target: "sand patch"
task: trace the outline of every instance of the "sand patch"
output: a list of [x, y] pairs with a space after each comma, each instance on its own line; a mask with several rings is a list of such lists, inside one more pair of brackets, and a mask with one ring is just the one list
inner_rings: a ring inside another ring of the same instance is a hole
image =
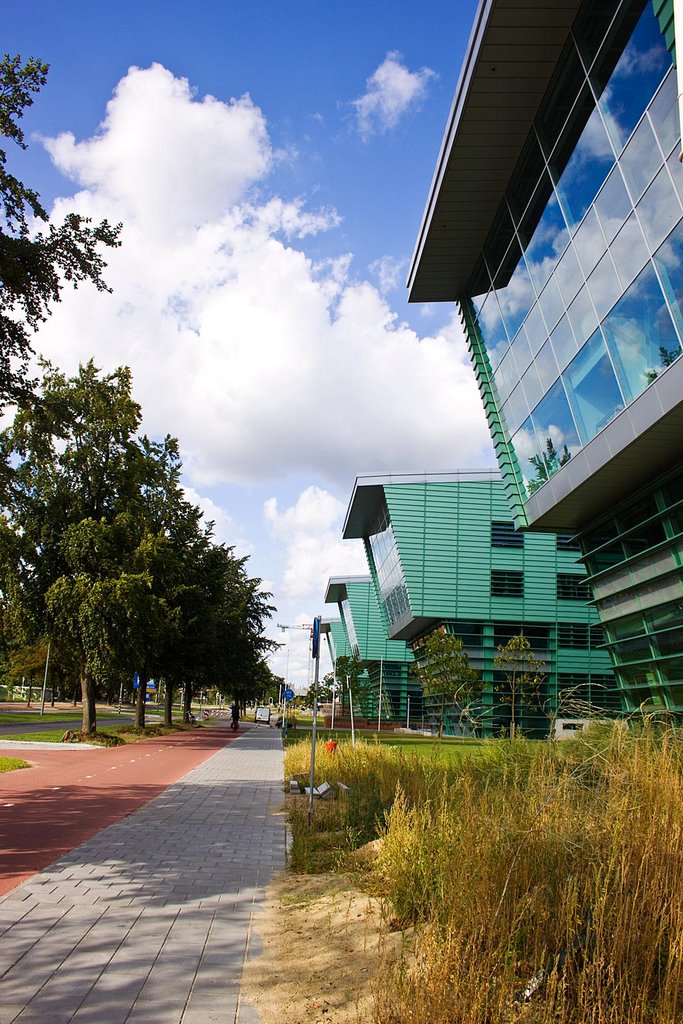
[[339, 875], [307, 876], [281, 872], [269, 887], [263, 913], [254, 918], [256, 954], [246, 964], [241, 986], [242, 998], [258, 1009], [262, 1024], [369, 1024], [372, 1018], [372, 988], [384, 958], [395, 955], [403, 942], [400, 935], [386, 933], [380, 901], [358, 890], [350, 877]]

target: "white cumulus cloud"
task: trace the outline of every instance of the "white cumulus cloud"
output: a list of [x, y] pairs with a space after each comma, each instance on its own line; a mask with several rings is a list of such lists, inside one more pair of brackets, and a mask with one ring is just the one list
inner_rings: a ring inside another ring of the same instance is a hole
[[[264, 482], [294, 476], [345, 485], [363, 470], [436, 470], [492, 462], [487, 429], [458, 324], [424, 338], [399, 320], [376, 286], [354, 276], [352, 255], [342, 252], [327, 261], [307, 256], [306, 241], [314, 234], [334, 231], [340, 219], [336, 210], [310, 208], [303, 197], [282, 197], [267, 191], [275, 165], [264, 113], [247, 97], [229, 100], [195, 96], [188, 82], [158, 65], [131, 69], [118, 85], [94, 136], [79, 142], [68, 134], [45, 142], [56, 165], [76, 183], [75, 194], [55, 202], [54, 219], [72, 209], [94, 218], [123, 222], [122, 247], [106, 254], [111, 296], [86, 287], [67, 291], [38, 336], [36, 348], [68, 372], [90, 356], [106, 370], [122, 363], [131, 366], [148, 433], [179, 437], [187, 478], [200, 494], [209, 485]], [[392, 264], [387, 262], [379, 274], [388, 283]]]
[[375, 134], [382, 134], [395, 127], [406, 112], [417, 107], [426, 94], [429, 81], [436, 77], [436, 73], [427, 67], [411, 72], [403, 62], [402, 55], [396, 51], [391, 51], [367, 81], [365, 94], [352, 102], [354, 108], [358, 131], [365, 141]]
[[322, 607], [327, 580], [334, 575], [365, 574], [369, 571], [362, 541], [345, 541], [340, 538], [346, 506], [329, 492], [316, 486], [310, 486], [303, 491], [294, 505], [280, 511], [277, 498], [273, 497], [264, 504], [264, 515], [272, 533], [286, 549], [286, 562], [282, 591], [288, 600], [308, 601], [311, 607]]

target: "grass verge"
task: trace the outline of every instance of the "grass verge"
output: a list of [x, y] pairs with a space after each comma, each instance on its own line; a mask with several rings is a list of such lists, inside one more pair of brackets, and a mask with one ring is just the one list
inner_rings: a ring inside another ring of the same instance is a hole
[[[598, 728], [564, 745], [500, 741], [484, 745], [478, 754], [455, 762], [369, 745], [320, 754], [319, 778], [343, 781], [351, 788], [343, 799], [315, 802], [312, 827], [307, 827], [306, 797], [289, 797], [293, 839], [291, 861], [294, 870], [342, 869], [353, 863], [370, 887], [384, 899], [393, 929], [414, 929], [415, 943], [400, 963], [387, 966], [376, 988], [374, 1024], [672, 1024], [683, 1019], [683, 732], [646, 726]], [[289, 775], [305, 771], [304, 747], [285, 751]], [[361, 843], [373, 838], [372, 857], [362, 857]]]
[[[175, 723], [170, 726], [156, 724], [140, 728], [130, 724], [106, 727], [91, 735], [70, 731], [70, 738], [67, 742], [76, 743], [82, 742], [103, 746], [114, 746], [137, 742], [144, 739], [173, 734], [195, 729], [197, 726]], [[19, 742], [40, 742], [61, 743], [65, 734], [58, 730], [51, 730], [43, 732], [23, 733], [3, 736], [3, 739]]]
[[0, 773], [3, 773], [30, 767], [30, 765], [26, 761], [16, 758], [0, 757]]

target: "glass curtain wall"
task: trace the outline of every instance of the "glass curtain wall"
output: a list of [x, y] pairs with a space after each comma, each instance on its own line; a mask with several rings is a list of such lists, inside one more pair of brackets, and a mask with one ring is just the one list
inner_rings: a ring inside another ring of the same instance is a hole
[[396, 542], [386, 505], [379, 514], [372, 528], [369, 538], [369, 546], [373, 570], [378, 584], [381, 604], [389, 624], [394, 625], [411, 612], [410, 602]]
[[500, 412], [514, 448], [528, 494], [533, 493], [679, 357], [683, 335], [683, 174], [677, 160], [680, 137], [676, 99], [676, 75], [651, 0], [592, 0], [582, 8], [539, 113], [472, 282], [473, 305], [491, 362]]

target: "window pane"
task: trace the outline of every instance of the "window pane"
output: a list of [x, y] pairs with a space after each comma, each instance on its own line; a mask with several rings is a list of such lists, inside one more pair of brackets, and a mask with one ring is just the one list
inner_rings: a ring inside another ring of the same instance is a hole
[[608, 242], [612, 240], [632, 210], [632, 205], [619, 169], [615, 167], [608, 177], [595, 202], [595, 208], [605, 236]]
[[575, 104], [576, 99], [585, 81], [585, 74], [571, 37], [567, 42], [559, 60], [548, 90], [541, 104], [536, 121], [536, 125], [543, 146], [547, 154], [553, 149], [560, 133]]
[[580, 346], [593, 334], [597, 325], [597, 318], [589, 291], [584, 287], [569, 308], [568, 315], [574, 334]]
[[548, 472], [543, 473], [532, 459], [539, 453], [540, 444], [536, 437], [535, 428], [531, 417], [529, 417], [520, 429], [515, 432], [512, 438], [513, 445], [519, 466], [527, 490], [530, 495], [549, 478]]
[[665, 155], [669, 154], [679, 141], [681, 136], [676, 94], [676, 76], [672, 67], [657, 95], [652, 102], [648, 112], [656, 135]]
[[522, 327], [512, 342], [511, 349], [518, 375], [521, 377], [531, 362], [532, 355], [525, 327]]
[[528, 137], [507, 191], [509, 202], [513, 217], [518, 227], [518, 233], [524, 249], [537, 224], [552, 192], [552, 185], [545, 169], [545, 161], [535, 134], [531, 133]]
[[683, 337], [683, 222], [681, 222], [666, 241], [655, 254], [655, 263], [660, 273], [665, 294], [680, 335]]
[[508, 352], [501, 362], [494, 375], [498, 392], [503, 402], [518, 383], [519, 378], [514, 360], [510, 351]]
[[612, 307], [622, 292], [622, 288], [614, 267], [610, 254], [606, 253], [588, 280], [588, 286], [599, 320], [603, 318]]
[[545, 342], [548, 336], [548, 332], [539, 306], [537, 303], [531, 310], [525, 323], [525, 328], [532, 354], [536, 354]]
[[552, 277], [550, 278], [538, 299], [539, 305], [542, 311], [545, 323], [551, 330], [563, 315], [565, 311], [565, 305], [556, 280]]
[[490, 292], [483, 305], [478, 318], [481, 331], [485, 341], [486, 347], [492, 367], [495, 370], [507, 350], [509, 342], [495, 292]]
[[584, 274], [587, 278], [606, 250], [606, 243], [595, 210], [590, 210], [574, 237], [573, 244]]
[[[598, 61], [591, 77], [598, 93], [602, 92], [600, 101], [610, 133], [618, 150], [624, 145], [643, 112], [648, 98], [652, 95], [671, 63], [671, 57], [668, 51], [651, 3], [646, 3], [641, 16], [613, 71], [611, 69], [613, 48], [605, 52], [605, 62]], [[633, 10], [634, 5], [625, 4], [624, 8]], [[619, 36], [624, 37], [623, 27], [620, 27]]]
[[573, 333], [571, 325], [568, 318], [564, 317], [553, 332], [551, 336], [551, 342], [559, 369], [562, 370], [575, 356], [579, 346]]
[[531, 469], [527, 471], [531, 477], [528, 486], [531, 493], [563, 466], [580, 447], [580, 443], [562, 383], [559, 379], [534, 410], [531, 418], [533, 423], [536, 448], [527, 456]]
[[[537, 290], [540, 292], [567, 243], [569, 235], [557, 198], [552, 188], [547, 172], [544, 173], [543, 196], [550, 189], [550, 194], [543, 212], [528, 243], [524, 246], [526, 262]], [[520, 234], [523, 246], [526, 240], [521, 229]]]
[[591, 0], [582, 5], [573, 27], [580, 51], [587, 65], [591, 64], [601, 46], [619, 5], [619, 0]]
[[515, 269], [506, 286], [497, 289], [498, 300], [509, 337], [514, 336], [525, 318], [534, 300], [534, 294], [530, 278], [524, 262], [521, 257], [521, 251], [516, 240], [512, 244], [506, 262], [515, 263]]
[[681, 206], [677, 194], [674, 190], [667, 168], [663, 167], [638, 204], [637, 209], [640, 221], [651, 251], [655, 250], [667, 236], [681, 217]]
[[502, 275], [506, 280], [512, 272], [517, 261], [516, 257], [512, 266], [509, 265], [509, 248], [514, 236], [514, 226], [507, 207], [503, 205], [498, 212], [483, 251], [484, 256], [493, 280], [494, 287], [498, 286], [496, 282], [501, 279], [501, 266], [504, 267]]
[[555, 358], [551, 342], [547, 342], [538, 354], [536, 358], [536, 365], [539, 376], [544, 392], [547, 391], [559, 375], [559, 370]]
[[536, 367], [533, 363], [525, 373], [522, 379], [522, 384], [529, 408], [533, 409], [540, 399], [544, 392]]
[[597, 330], [592, 339], [583, 347], [563, 374], [571, 407], [573, 411], [582, 441], [585, 443], [598, 433], [623, 407], [623, 400], [601, 333]]
[[649, 259], [647, 247], [635, 214], [632, 214], [611, 245], [610, 251], [622, 284], [623, 289], [627, 287], [641, 271]]
[[662, 157], [656, 142], [649, 120], [643, 119], [624, 151], [620, 159], [620, 165], [623, 175], [632, 197], [636, 201], [649, 185], [662, 162]]
[[603, 330], [624, 393], [630, 402], [654, 380], [666, 365], [680, 354], [680, 346], [660, 287], [653, 268], [649, 263], [603, 324]]
[[561, 292], [567, 307], [583, 283], [583, 279], [577, 258], [571, 245], [565, 252], [557, 268], [555, 276]]
[[571, 229], [577, 226], [592, 203], [614, 163], [614, 153], [598, 109], [593, 107], [593, 97], [586, 94], [581, 102], [582, 109], [576, 116], [583, 118], [590, 108], [592, 109], [574, 149], [556, 185], [557, 190], [565, 217]]
[[520, 383], [513, 391], [505, 403], [503, 410], [508, 428], [511, 433], [517, 430], [520, 425], [529, 417], [529, 408], [523, 388]]

